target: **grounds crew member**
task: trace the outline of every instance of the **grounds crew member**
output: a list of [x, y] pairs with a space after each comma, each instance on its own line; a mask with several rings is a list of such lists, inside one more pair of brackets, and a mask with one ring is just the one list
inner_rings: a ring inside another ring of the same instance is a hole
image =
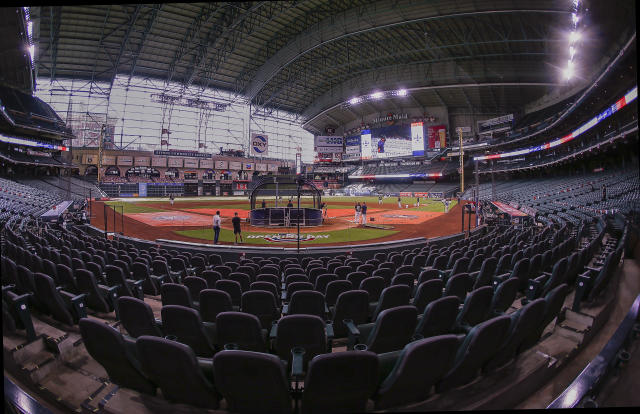
[[213, 222], [214, 240], [214, 244], [218, 243], [221, 222], [220, 211], [216, 211], [216, 213], [213, 217]]
[[236, 213], [235, 211], [233, 219], [232, 217], [233, 230], [235, 237], [235, 244], [239, 243], [238, 242], [238, 234], [240, 237], [240, 242], [242, 243], [243, 241], [241, 231], [241, 223], [240, 216], [239, 218], [237, 211]]

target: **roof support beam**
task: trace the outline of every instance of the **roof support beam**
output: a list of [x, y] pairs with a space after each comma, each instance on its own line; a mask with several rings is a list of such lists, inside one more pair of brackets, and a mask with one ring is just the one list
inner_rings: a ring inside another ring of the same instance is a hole
[[403, 10], [404, 1], [383, 0], [374, 4], [369, 10], [370, 15], [361, 18], [361, 8], [354, 8], [343, 13], [324, 20], [299, 36], [276, 53], [259, 68], [252, 80], [245, 89], [245, 95], [252, 99], [261, 91], [268, 82], [281, 71], [302, 56], [315, 49], [337, 40], [363, 33], [417, 22], [478, 15], [524, 13], [531, 14], [568, 13], [567, 8], [553, 9], [535, 9], [535, 3], [522, 2], [522, 9], [479, 10], [473, 5], [456, 5], [456, 11], [442, 10], [446, 6], [452, 7], [448, 1], [442, 4], [424, 3], [424, 6], [413, 4], [414, 15], [419, 17], [408, 18], [396, 10]]
[[144, 47], [146, 38], [151, 31], [156, 20], [158, 14], [161, 10], [163, 6], [162, 2], [157, 4], [154, 4], [146, 25], [143, 32], [142, 37], [138, 46], [137, 50], [134, 52], [129, 75], [129, 81], [134, 76], [137, 64], [138, 59]]

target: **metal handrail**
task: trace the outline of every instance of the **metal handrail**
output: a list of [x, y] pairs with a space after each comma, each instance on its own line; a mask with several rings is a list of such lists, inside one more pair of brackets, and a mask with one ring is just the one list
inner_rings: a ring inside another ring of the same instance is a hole
[[590, 397], [602, 382], [613, 366], [615, 366], [620, 358], [620, 350], [625, 344], [632, 333], [640, 315], [640, 295], [638, 295], [624, 319], [602, 350], [585, 368], [576, 378], [564, 391], [563, 393], [547, 406], [548, 409], [553, 408], [576, 408], [582, 406], [585, 400], [590, 402]]

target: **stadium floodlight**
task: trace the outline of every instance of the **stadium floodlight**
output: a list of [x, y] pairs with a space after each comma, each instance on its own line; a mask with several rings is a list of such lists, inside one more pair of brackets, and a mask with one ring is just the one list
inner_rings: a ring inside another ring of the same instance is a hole
[[407, 94], [407, 90], [405, 89], [401, 89], [397, 91], [397, 95], [400, 96], [406, 96]]
[[571, 31], [569, 38], [570, 43], [574, 43], [580, 39], [580, 35], [577, 31], [573, 30], [575, 31]]
[[573, 46], [570, 46], [569, 50], [570, 56], [570, 60], [572, 60], [575, 54], [576, 50]]
[[351, 105], [355, 105], [359, 103], [360, 102], [359, 98], [355, 97], [349, 100], [349, 102]]
[[381, 99], [383, 97], [383, 93], [381, 92], [375, 92], [371, 94], [371, 98], [374, 99]]
[[574, 66], [570, 65], [564, 70], [564, 75], [565, 79], [570, 80], [573, 75], [573, 67]]
[[577, 13], [573, 12], [575, 13], [572, 13], [572, 21], [575, 26], [578, 22], [579, 18], [577, 14]]

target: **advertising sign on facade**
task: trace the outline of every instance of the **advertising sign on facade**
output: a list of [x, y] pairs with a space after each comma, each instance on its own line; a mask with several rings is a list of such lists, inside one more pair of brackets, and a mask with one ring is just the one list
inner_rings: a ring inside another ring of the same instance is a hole
[[136, 163], [133, 165], [138, 166], [150, 166], [150, 157], [140, 157], [136, 156], [134, 162]]
[[230, 161], [229, 164], [229, 169], [232, 170], [238, 170], [238, 171], [242, 169], [242, 163], [238, 161]]
[[215, 163], [215, 169], [218, 170], [223, 170], [228, 168], [228, 162], [223, 160], [216, 160]]
[[193, 168], [197, 168], [198, 166], [198, 159], [194, 158], [185, 158], [184, 161], [184, 167]]
[[168, 157], [168, 167], [182, 167], [183, 165], [183, 159], [181, 158]]
[[[332, 148], [336, 150], [335, 152], [341, 152], [343, 144], [343, 137], [339, 136], [314, 136], [314, 147], [318, 148], [319, 147], [328, 147]], [[318, 150], [315, 151], [318, 152]]]
[[166, 167], [167, 165], [167, 158], [165, 157], [153, 157], [152, 160], [152, 166], [157, 167]]
[[199, 162], [199, 168], [202, 168], [213, 169], [214, 163], [212, 159], [200, 159]]
[[266, 135], [256, 133], [252, 133], [251, 140], [251, 149], [253, 154], [259, 156], [266, 156], [268, 153], [268, 136]]
[[133, 164], [133, 157], [131, 156], [118, 156], [117, 159], [117, 165], [124, 166], [132, 166]]

